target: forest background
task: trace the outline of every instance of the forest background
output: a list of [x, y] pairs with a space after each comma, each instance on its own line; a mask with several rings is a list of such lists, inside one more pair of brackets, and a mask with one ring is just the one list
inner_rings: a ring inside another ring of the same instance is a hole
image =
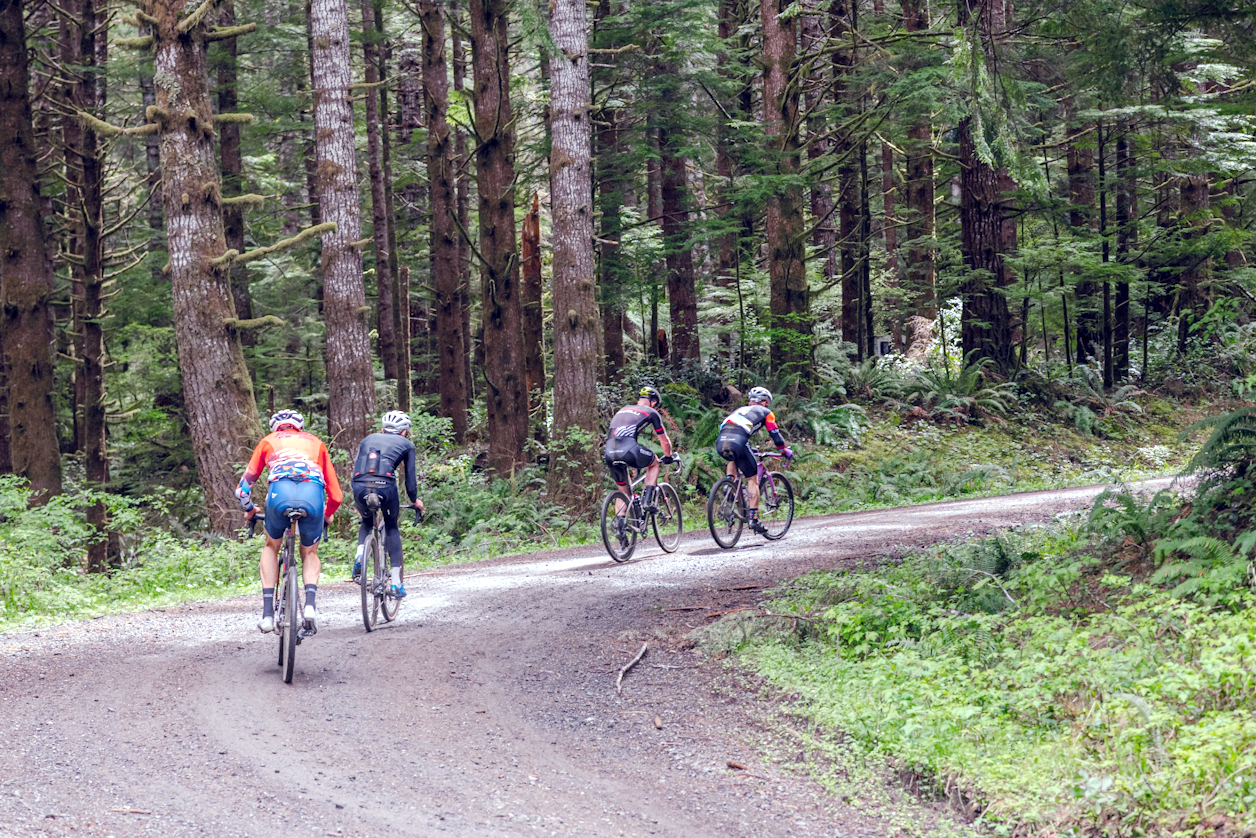
[[[1072, 601], [1082, 581], [1163, 597], [1205, 619], [1247, 611], [1252, 414], [1245, 405], [1256, 383], [1256, 275], [1252, 266], [1256, 23], [1239, 0], [1062, 3], [671, 0], [656, 2], [282, 2], [0, 2], [0, 476], [0, 587], [6, 620], [85, 612], [249, 580], [233, 488], [270, 411], [295, 405], [344, 460], [387, 408], [411, 412], [435, 515], [422, 540], [424, 556], [470, 556], [585, 538], [604, 480], [599, 451], [606, 418], [644, 382], [662, 388], [672, 433], [688, 455], [680, 481], [697, 500], [723, 465], [709, 451], [719, 419], [751, 384], [767, 384], [797, 448], [801, 511], [813, 512], [1148, 473], [1187, 463], [1204, 477], [1197, 497], [1111, 495], [1066, 550], [1093, 550], [1068, 584], [1031, 573], [1040, 554], [1024, 550], [916, 604], [973, 614], [969, 586], [997, 578], [1011, 602], [1016, 584], [1029, 585], [1041, 614], [1091, 612]], [[1082, 783], [1070, 816], [1190, 827], [1250, 824], [1255, 733], [1238, 721], [1230, 756], [1192, 776], [1182, 803], [1120, 779]], [[934, 623], [892, 608], [882, 618], [920, 643], [971, 631], [987, 656], [990, 625]], [[1253, 675], [1248, 661], [1208, 694], [1227, 714], [1251, 707]], [[1221, 414], [1192, 460], [1173, 434], [1203, 414]], [[860, 664], [896, 634], [877, 623], [855, 645]], [[907, 756], [944, 778], [957, 769], [907, 748]], [[1173, 764], [1156, 750], [1120, 760]], [[1101, 691], [1076, 687], [1089, 713]], [[936, 571], [907, 562], [919, 580]]]

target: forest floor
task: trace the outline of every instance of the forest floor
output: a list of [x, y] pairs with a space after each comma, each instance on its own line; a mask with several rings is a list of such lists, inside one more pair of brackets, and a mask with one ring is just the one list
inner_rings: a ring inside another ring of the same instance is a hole
[[[695, 647], [695, 633], [723, 615], [756, 606], [769, 588], [807, 571], [878, 560], [908, 547], [979, 534], [1085, 507], [1099, 489], [1079, 488], [798, 520], [784, 540], [772, 544], [747, 534], [734, 551], [716, 548], [700, 521], [690, 521], [679, 551], [669, 556], [647, 541], [625, 566], [611, 563], [599, 545], [411, 573], [406, 582], [411, 593], [395, 622], [368, 634], [361, 624], [357, 585], [326, 580], [320, 591], [320, 632], [299, 647], [292, 685], [279, 678], [276, 637], [256, 632], [257, 597], [195, 603], [0, 636], [0, 838], [47, 836], [506, 836], [786, 836], [828, 838], [964, 834], [945, 804], [910, 793], [911, 779], [816, 739], [788, 711], [788, 698]], [[625, 671], [644, 645], [647, 654]]]

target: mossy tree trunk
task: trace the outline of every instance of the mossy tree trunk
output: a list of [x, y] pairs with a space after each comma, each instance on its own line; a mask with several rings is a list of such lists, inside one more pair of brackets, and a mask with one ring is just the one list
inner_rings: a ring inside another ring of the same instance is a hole
[[29, 71], [21, 0], [0, 0], [0, 255], [0, 365], [4, 367], [7, 389], [10, 458], [13, 472], [28, 479], [35, 499], [44, 500], [62, 491], [62, 473], [56, 429], [54, 402], [53, 316], [50, 305], [54, 285], [51, 265], [46, 255], [44, 225], [29, 92]]
[[180, 18], [185, 6], [182, 0], [146, 0], [143, 10], [151, 20], [154, 48], [155, 105], [152, 114], [158, 125], [165, 217], [177, 344], [187, 416], [211, 528], [228, 535], [240, 524], [234, 489], [259, 429], [254, 393], [237, 334], [231, 326], [237, 316], [226, 270], [211, 265], [226, 249], [207, 62], [206, 37], [208, 13], [197, 20]]

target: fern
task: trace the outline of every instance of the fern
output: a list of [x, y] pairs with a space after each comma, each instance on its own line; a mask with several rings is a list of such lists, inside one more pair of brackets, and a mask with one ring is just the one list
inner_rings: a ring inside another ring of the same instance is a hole
[[1224, 475], [1235, 471], [1245, 472], [1256, 458], [1256, 407], [1245, 407], [1227, 414], [1199, 421], [1188, 427], [1182, 434], [1183, 439], [1196, 430], [1213, 427], [1211, 435], [1184, 469], [1186, 474], [1205, 475], [1201, 486], [1222, 480]]
[[1170, 591], [1172, 596], [1198, 598], [1209, 604], [1232, 604], [1239, 601], [1248, 576], [1248, 561], [1225, 542], [1210, 536], [1194, 536], [1183, 539], [1162, 539], [1155, 547], [1154, 556], [1159, 561], [1180, 555], [1186, 558], [1168, 562], [1157, 570], [1149, 580], [1154, 584], [1178, 583]]

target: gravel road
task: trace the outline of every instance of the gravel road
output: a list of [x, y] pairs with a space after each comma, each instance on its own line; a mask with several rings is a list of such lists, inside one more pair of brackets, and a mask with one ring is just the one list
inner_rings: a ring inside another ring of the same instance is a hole
[[[873, 767], [816, 743], [761, 684], [696, 650], [686, 635], [721, 612], [754, 604], [765, 588], [812, 568], [841, 566], [908, 547], [1039, 520], [1086, 505], [1102, 486], [799, 520], [783, 541], [769, 544], [747, 533], [737, 550], [719, 550], [700, 521], [690, 521], [679, 552], [668, 556], [648, 541], [625, 566], [611, 563], [599, 546], [533, 554], [409, 575], [407, 598], [396, 622], [367, 635], [361, 626], [356, 585], [340, 582], [320, 587], [320, 632], [299, 647], [293, 684], [280, 680], [276, 638], [255, 631], [258, 596], [200, 603], [0, 636], [0, 838], [47, 836], [526, 836], [784, 836], [833, 838], [939, 834], [952, 823], [942, 805], [917, 799]], [[615, 689], [617, 676], [644, 644], [649, 651]]]

